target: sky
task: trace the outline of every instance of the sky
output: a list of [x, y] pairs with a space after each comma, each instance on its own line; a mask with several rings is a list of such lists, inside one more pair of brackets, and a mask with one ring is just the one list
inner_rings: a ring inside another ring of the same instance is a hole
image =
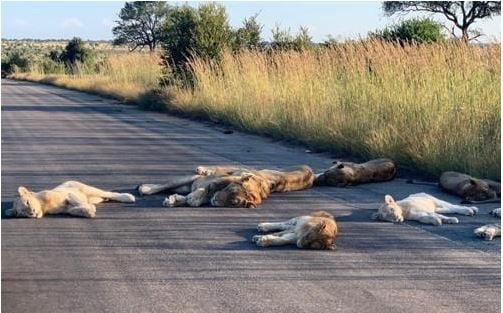
[[[383, 15], [380, 2], [343, 1], [339, 2], [261, 2], [230, 1], [222, 2], [225, 6], [232, 26], [237, 27], [241, 25], [243, 19], [258, 13], [258, 21], [264, 25], [262, 39], [271, 40], [271, 29], [278, 25], [295, 33], [300, 26], [308, 27], [314, 41], [319, 42], [325, 40], [328, 35], [340, 40], [350, 38], [365, 37], [368, 32], [396, 22], [399, 18], [390, 18]], [[100, 2], [62, 1], [53, 2], [47, 1], [1, 1], [1, 37], [8, 39], [20, 39], [24, 38], [43, 39], [68, 39], [75, 36], [92, 40], [108, 40], [113, 38], [111, 30], [120, 10], [124, 6], [124, 1], [98, 1]], [[485, 35], [484, 41], [496, 39], [500, 42], [501, 34], [501, 18], [497, 17], [490, 20], [485, 20], [472, 25], [482, 30]], [[193, 6], [197, 6], [200, 2], [187, 2]], [[438, 15], [437, 20], [447, 22]], [[175, 5], [182, 2], [170, 2]]]

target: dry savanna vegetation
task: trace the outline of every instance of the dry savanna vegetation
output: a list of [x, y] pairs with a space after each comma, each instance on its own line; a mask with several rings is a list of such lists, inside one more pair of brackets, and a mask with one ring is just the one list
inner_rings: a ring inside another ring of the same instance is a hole
[[199, 58], [193, 59], [190, 64], [194, 78], [193, 87], [174, 86], [158, 87], [162, 71], [159, 58], [156, 54], [126, 54], [109, 57], [97, 67], [80, 69], [72, 74], [49, 74], [34, 68], [28, 72], [12, 74], [16, 78], [34, 80], [107, 95], [134, 102], [152, 101], [152, 97], [145, 97], [151, 90], [157, 90], [158, 98], [168, 110], [179, 111], [220, 120], [247, 131], [300, 141], [313, 148], [363, 158], [386, 157], [394, 159], [402, 166], [418, 169], [434, 175], [446, 170], [456, 170], [483, 177], [500, 178], [500, 44], [480, 46], [452, 42], [418, 45], [403, 45], [378, 41], [341, 43], [325, 49], [298, 52], [292, 51], [226, 53], [219, 64]]

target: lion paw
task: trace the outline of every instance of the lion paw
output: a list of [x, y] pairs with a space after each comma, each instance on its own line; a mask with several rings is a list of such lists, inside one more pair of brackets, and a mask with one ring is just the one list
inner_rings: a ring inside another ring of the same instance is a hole
[[495, 217], [501, 217], [501, 208], [498, 208], [493, 210], [489, 213]]
[[200, 166], [196, 168], [196, 174], [206, 176], [213, 175], [215, 172], [215, 170], [207, 167], [201, 166]]
[[447, 224], [458, 224], [459, 222], [458, 218], [454, 217], [451, 217], [446, 219], [443, 221]]
[[272, 237], [267, 235], [263, 235], [265, 236], [259, 236], [261, 237], [257, 239], [256, 244], [258, 246], [262, 247], [266, 247], [270, 245], [272, 240]]
[[265, 224], [266, 223], [260, 223], [259, 225], [258, 223], [257, 230], [259, 232], [265, 233], [263, 232], [268, 232], [267, 228]]
[[167, 197], [166, 197], [163, 202], [163, 206], [168, 207], [174, 207], [176, 202], [176, 200], [174, 196], [175, 195], [171, 195]]
[[84, 212], [86, 217], [89, 218], [94, 218], [96, 215], [96, 207], [93, 205], [88, 205], [85, 211]]
[[124, 193], [120, 195], [120, 198], [121, 202], [128, 203], [134, 203], [136, 199], [135, 198], [132, 194], [126, 193]]
[[252, 238], [252, 242], [256, 242], [263, 236], [259, 235], [254, 235]]
[[149, 195], [153, 193], [152, 190], [153, 184], [142, 184], [137, 187], [137, 189], [140, 195]]

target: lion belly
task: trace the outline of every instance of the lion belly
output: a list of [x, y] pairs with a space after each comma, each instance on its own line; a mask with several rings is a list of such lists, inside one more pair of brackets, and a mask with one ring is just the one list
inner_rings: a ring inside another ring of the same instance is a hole
[[45, 214], [54, 214], [61, 213], [65, 212], [68, 208], [69, 204], [67, 200], [68, 198], [68, 194], [71, 193], [82, 202], [88, 202], [87, 196], [77, 189], [73, 188], [63, 188], [59, 189], [51, 190], [47, 191], [43, 191], [37, 194], [42, 204], [42, 207]]
[[405, 218], [416, 213], [424, 212], [429, 213], [434, 213], [438, 207], [433, 200], [426, 197], [410, 196], [402, 200], [396, 202], [403, 210], [403, 214]]

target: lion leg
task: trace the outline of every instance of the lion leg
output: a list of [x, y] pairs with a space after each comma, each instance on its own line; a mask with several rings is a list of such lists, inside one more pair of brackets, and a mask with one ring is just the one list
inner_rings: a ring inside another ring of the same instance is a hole
[[446, 216], [436, 213], [430, 213], [433, 214], [437, 217], [441, 219], [442, 223], [447, 224], [458, 224], [459, 222], [459, 220], [455, 217], [450, 217]]
[[186, 196], [187, 205], [191, 207], [198, 207], [206, 203], [208, 203], [209, 199], [208, 198], [208, 190], [205, 188], [198, 188]]
[[495, 217], [501, 217], [501, 208], [498, 208], [493, 210], [489, 213]]
[[288, 231], [290, 232], [281, 232], [276, 234], [282, 234], [278, 236], [275, 234], [270, 234], [259, 236], [255, 239], [256, 245], [259, 246], [263, 247], [274, 246], [279, 246], [289, 244], [295, 244], [297, 241], [297, 234], [294, 232]]
[[67, 213], [73, 216], [76, 216], [90, 218], [94, 218], [96, 214], [96, 208], [95, 206], [91, 204], [87, 204], [87, 205], [78, 206], [74, 207], [70, 207], [67, 211]]
[[469, 207], [457, 205], [439, 199], [427, 194], [424, 194], [433, 201], [437, 207], [436, 212], [441, 213], [447, 213], [466, 215], [472, 216], [479, 212], [477, 207]]
[[474, 235], [481, 238], [489, 241], [494, 239], [494, 237], [500, 237], [501, 235], [501, 225], [495, 224], [489, 224], [476, 228], [474, 231]]
[[[292, 231], [291, 229], [287, 229], [282, 231], [268, 234], [267, 235], [272, 235], [270, 236], [280, 237], [288, 233], [292, 233]], [[252, 237], [252, 241], [255, 242], [261, 238], [261, 237], [266, 236], [266, 235], [267, 234], [258, 234], [260, 235], [255, 235]]]
[[88, 185], [81, 183], [77, 181], [68, 181], [56, 187], [56, 189], [61, 188], [73, 188], [77, 189], [84, 194], [89, 198], [93, 198], [91, 202], [95, 202], [99, 200], [96, 198], [101, 198], [104, 200], [112, 200], [120, 202], [131, 203], [135, 202], [134, 196], [128, 193], [119, 193], [115, 192], [107, 191]]
[[197, 178], [202, 177], [199, 175], [188, 175], [184, 176], [180, 176], [171, 178], [167, 183], [163, 184], [143, 184], [136, 187], [141, 195], [151, 195], [166, 190], [174, 189], [186, 185], [190, 186]]
[[437, 226], [442, 225], [442, 219], [436, 215], [438, 215], [438, 214], [423, 212], [420, 213], [415, 215], [413, 215], [408, 217], [409, 220], [414, 220], [420, 222], [420, 223], [429, 224]]
[[199, 166], [195, 169], [196, 174], [205, 176], [216, 175], [230, 175], [234, 172], [243, 171], [248, 171], [248, 169], [243, 167], [231, 166]]
[[458, 214], [463, 215], [472, 216], [478, 213], [478, 208], [474, 207], [468, 207], [450, 204], [450, 206], [436, 208], [435, 212], [446, 214]]
[[95, 217], [96, 213], [96, 208], [94, 204], [83, 201], [83, 200], [74, 194], [70, 193], [71, 194], [68, 194], [67, 200], [70, 206], [66, 212], [71, 215], [76, 216], [91, 218]]
[[260, 232], [269, 232], [274, 231], [291, 229], [291, 228], [295, 227], [298, 218], [294, 218], [287, 221], [281, 222], [271, 222], [259, 223], [256, 229]]

